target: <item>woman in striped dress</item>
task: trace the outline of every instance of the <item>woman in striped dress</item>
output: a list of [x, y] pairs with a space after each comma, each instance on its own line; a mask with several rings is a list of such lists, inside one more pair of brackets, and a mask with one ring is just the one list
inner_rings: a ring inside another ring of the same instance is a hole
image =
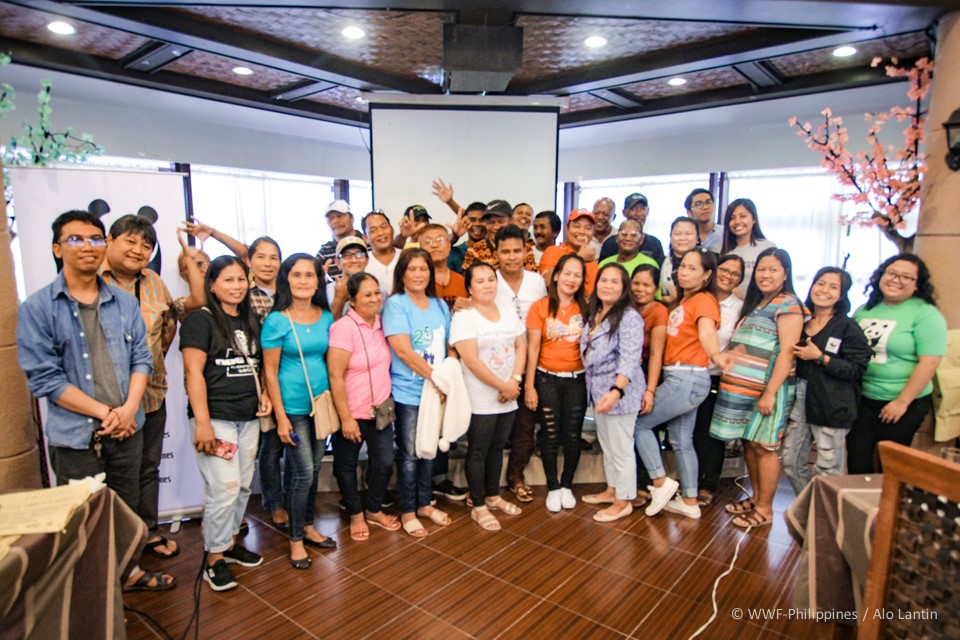
[[791, 259], [785, 250], [769, 248], [760, 253], [745, 297], [738, 327], [726, 351], [716, 359], [723, 370], [710, 432], [713, 437], [724, 440], [742, 439], [754, 496], [726, 506], [726, 510], [736, 517], [732, 523], [742, 528], [770, 524], [773, 513], [772, 504], [780, 473], [779, 448], [795, 395], [795, 371], [793, 347], [799, 340], [807, 312], [793, 289]]

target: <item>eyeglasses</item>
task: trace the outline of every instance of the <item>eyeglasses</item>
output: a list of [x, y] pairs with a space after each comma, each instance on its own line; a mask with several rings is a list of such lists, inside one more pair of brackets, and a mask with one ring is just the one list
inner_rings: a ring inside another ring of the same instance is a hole
[[695, 201], [692, 204], [692, 209], [699, 209], [708, 207], [713, 206], [715, 200], [709, 199], [711, 200]]
[[916, 282], [917, 278], [913, 276], [906, 274], [901, 274], [890, 270], [886, 270], [883, 275], [886, 278], [890, 280], [896, 280], [904, 284], [911, 284]]
[[367, 252], [363, 250], [357, 250], [353, 251], [340, 253], [339, 256], [341, 260], [349, 258], [356, 259], [361, 259], [367, 256]]
[[74, 247], [84, 247], [88, 242], [90, 246], [96, 248], [106, 246], [107, 242], [105, 237], [100, 235], [91, 237], [85, 237], [77, 235], [71, 235], [63, 239], [58, 242]]
[[717, 267], [718, 274], [722, 274], [732, 278], [738, 278], [742, 277], [742, 273], [738, 271], [734, 271], [721, 267]]
[[442, 246], [448, 242], [448, 238], [441, 236], [433, 238], [421, 238], [420, 243], [425, 246]]
[[642, 234], [638, 232], [618, 232], [617, 236], [621, 238], [639, 238]]

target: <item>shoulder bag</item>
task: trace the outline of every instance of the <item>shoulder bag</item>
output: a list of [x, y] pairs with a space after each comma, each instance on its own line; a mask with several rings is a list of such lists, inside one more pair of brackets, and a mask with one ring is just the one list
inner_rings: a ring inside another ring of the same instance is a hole
[[391, 394], [381, 403], [378, 405], [373, 404], [374, 398], [374, 390], [372, 382], [372, 374], [370, 370], [370, 362], [368, 353], [359, 323], [353, 317], [349, 318], [354, 322], [357, 327], [363, 347], [367, 366], [367, 370], [371, 396], [371, 405], [373, 409], [375, 422], [377, 430], [383, 430], [392, 424], [396, 418], [396, 409], [394, 399]]
[[314, 396], [310, 382], [304, 356], [295, 325], [289, 314], [283, 313], [290, 323], [297, 346], [306, 381], [308, 392], [312, 401], [310, 416], [314, 419], [315, 432], [317, 440], [324, 440], [332, 434], [340, 430], [340, 420], [332, 399], [332, 395], [329, 390], [325, 391], [318, 396]]

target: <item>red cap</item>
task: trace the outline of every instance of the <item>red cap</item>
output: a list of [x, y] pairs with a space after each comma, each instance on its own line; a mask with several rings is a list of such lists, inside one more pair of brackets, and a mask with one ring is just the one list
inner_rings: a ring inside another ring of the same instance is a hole
[[588, 218], [594, 225], [596, 222], [595, 217], [591, 211], [587, 209], [583, 208], [579, 208], [571, 211], [568, 217], [568, 223], [573, 222], [573, 221], [584, 217]]

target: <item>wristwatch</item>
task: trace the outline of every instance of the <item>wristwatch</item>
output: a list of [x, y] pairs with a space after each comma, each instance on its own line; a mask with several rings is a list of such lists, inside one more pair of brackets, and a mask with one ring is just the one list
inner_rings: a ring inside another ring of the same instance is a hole
[[821, 354], [817, 357], [816, 362], [819, 366], [824, 366], [825, 355], [821, 352]]
[[611, 386], [610, 391], [616, 391], [619, 393], [621, 400], [624, 396], [624, 389], [623, 389], [618, 386], [615, 385]]
[[519, 374], [514, 374], [512, 377], [513, 379], [519, 383], [522, 381], [522, 376]]

